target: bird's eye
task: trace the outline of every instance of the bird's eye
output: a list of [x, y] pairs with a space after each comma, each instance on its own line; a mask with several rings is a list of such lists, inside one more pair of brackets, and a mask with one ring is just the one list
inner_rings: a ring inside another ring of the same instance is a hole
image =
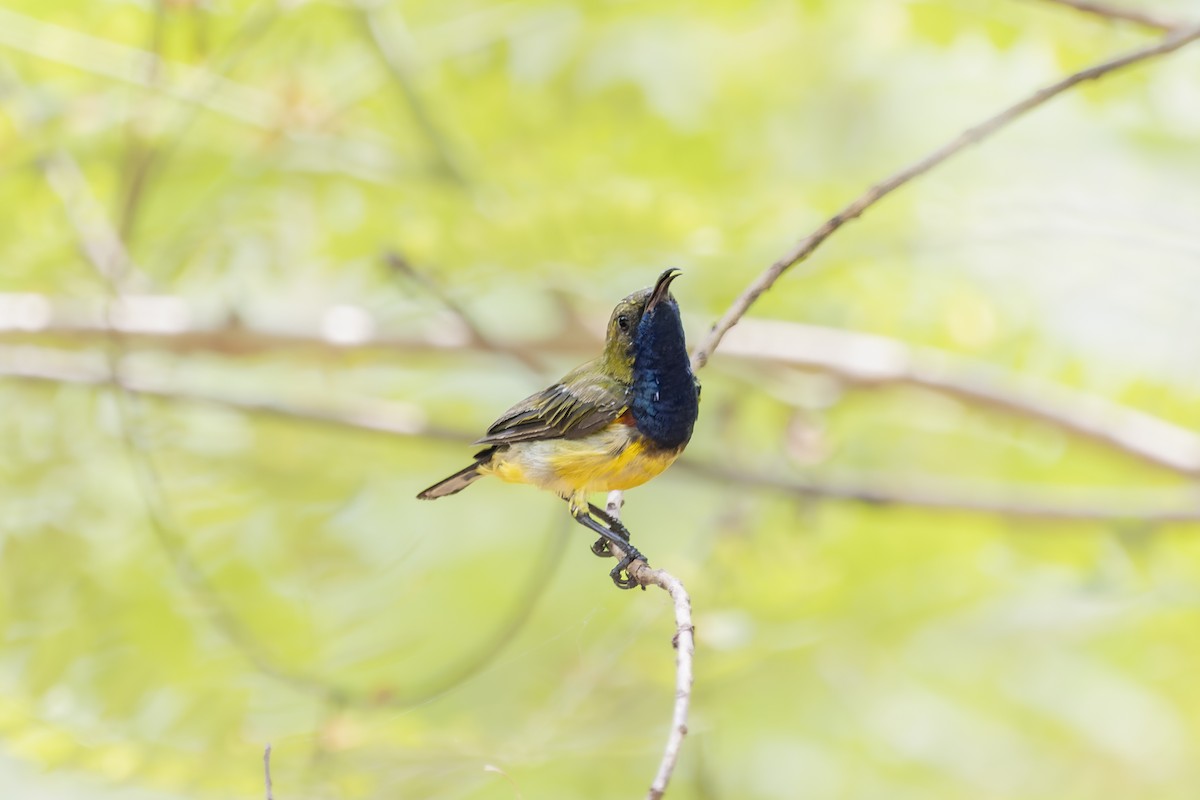
[[629, 328], [629, 321], [628, 317], [624, 315], [620, 315], [617, 319], [617, 323], [619, 327], [622, 331], [627, 331]]

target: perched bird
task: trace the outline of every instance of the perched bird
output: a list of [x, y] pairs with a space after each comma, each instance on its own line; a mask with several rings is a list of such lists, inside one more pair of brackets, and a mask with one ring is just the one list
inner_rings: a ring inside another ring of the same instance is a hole
[[629, 542], [629, 532], [620, 522], [587, 500], [590, 493], [634, 488], [648, 481], [670, 467], [689, 442], [698, 413], [700, 387], [691, 370], [678, 306], [668, 287], [681, 271], [667, 268], [652, 287], [635, 292], [618, 303], [609, 320], [603, 355], [574, 369], [550, 387], [519, 402], [498, 418], [476, 444], [486, 445], [472, 464], [419, 493], [419, 499], [434, 499], [459, 492], [483, 476], [492, 475], [509, 482], [529, 484], [556, 492], [568, 502], [573, 519], [601, 536], [591, 548], [599, 556], [610, 556], [609, 542], [617, 545], [627, 554], [609, 574], [618, 587], [628, 589], [637, 584], [626, 571], [632, 560], [646, 560]]

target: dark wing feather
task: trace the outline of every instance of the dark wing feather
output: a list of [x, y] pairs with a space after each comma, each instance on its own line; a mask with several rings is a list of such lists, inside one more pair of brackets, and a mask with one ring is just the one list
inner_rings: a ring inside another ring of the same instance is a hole
[[496, 420], [477, 444], [506, 444], [524, 441], [559, 438], [580, 438], [601, 429], [619, 417], [627, 408], [627, 389], [617, 381], [607, 378], [595, 368], [595, 364], [587, 364], [571, 372], [558, 383], [516, 404]]

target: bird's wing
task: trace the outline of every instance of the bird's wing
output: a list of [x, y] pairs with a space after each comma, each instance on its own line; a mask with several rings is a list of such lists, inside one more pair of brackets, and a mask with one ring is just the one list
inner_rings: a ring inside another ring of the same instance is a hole
[[556, 384], [516, 404], [495, 421], [477, 444], [506, 444], [525, 441], [560, 438], [580, 438], [601, 429], [622, 415], [628, 407], [626, 388], [618, 382], [607, 377], [594, 368], [594, 364], [587, 364], [571, 372]]

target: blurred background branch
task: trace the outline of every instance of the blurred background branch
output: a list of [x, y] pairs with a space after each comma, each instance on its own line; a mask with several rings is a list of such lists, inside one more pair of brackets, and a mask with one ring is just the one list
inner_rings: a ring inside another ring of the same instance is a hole
[[[1036, 487], [990, 483], [967, 483], [947, 477], [905, 474], [830, 478], [771, 475], [709, 463], [685, 454], [678, 468], [717, 484], [743, 486], [805, 497], [885, 505], [891, 504], [1044, 519], [1117, 521], [1139, 519], [1155, 523], [1200, 520], [1200, 499], [1193, 490], [1168, 489]], [[133, 369], [123, 382], [127, 390], [155, 400], [220, 406], [242, 412], [366, 432], [468, 445], [477, 435], [474, 431], [448, 429], [427, 423], [417, 409], [407, 404], [375, 401], [332, 407], [316, 407], [276, 400], [254, 400], [186, 390], [171, 382], [142, 377]], [[0, 377], [41, 382], [103, 386], [109, 381], [94, 359], [24, 348], [0, 350]], [[1139, 421], [1141, 412], [1129, 411]]]
[[1171, 20], [1146, 11], [1087, 0], [1037, 0], [1041, 2], [1048, 2], [1064, 6], [1085, 13], [1120, 22], [1128, 22], [1165, 32], [1183, 28], [1188, 24], [1180, 20]]
[[[748, 320], [724, 342], [721, 355], [750, 362], [791, 366], [830, 374], [853, 385], [872, 387], [901, 384], [923, 387], [970, 402], [1043, 422], [1185, 476], [1200, 475], [1200, 435], [1162, 418], [1094, 395], [929, 347], [917, 348], [888, 337], [778, 320]], [[117, 307], [115, 324], [127, 346], [140, 350], [164, 350], [180, 356], [211, 353], [234, 358], [294, 352], [324, 359], [346, 359], [363, 352], [386, 354], [490, 352], [510, 355], [537, 375], [545, 371], [535, 354], [585, 359], [600, 343], [598, 331], [567, 330], [542, 340], [503, 345], [488, 337], [460, 311], [454, 312], [469, 334], [464, 338], [447, 338], [444, 329], [402, 338], [374, 336], [366, 309], [329, 308], [318, 316], [327, 322], [323, 335], [253, 329], [240, 325], [188, 325], [187, 305], [179, 297], [129, 297]], [[0, 309], [7, 309], [8, 324], [0, 323], [0, 340], [13, 343], [59, 341], [80, 347], [105, 329], [85, 312], [67, 310], [71, 304], [36, 295], [0, 296]], [[403, 433], [395, 421], [373, 423], [364, 414], [351, 414], [350, 423]], [[63, 380], [86, 383], [95, 379], [75, 367], [64, 372]], [[357, 332], [337, 327], [338, 319], [367, 319]], [[267, 412], [275, 401], [257, 398], [244, 403]], [[141, 392], [165, 392], [165, 386], [142, 385]]]
[[271, 745], [268, 743], [265, 748], [263, 754], [264, 780], [265, 794], [266, 800], [274, 800], [272, 779], [271, 776]]
[[[76, 161], [61, 150], [43, 160], [42, 168], [78, 238], [81, 252], [112, 294], [103, 311], [105, 322], [96, 330], [108, 347], [99, 372], [81, 382], [112, 388], [122, 433], [155, 537], [183, 584], [189, 588], [212, 618], [216, 627], [261, 672], [298, 690], [335, 700], [341, 705], [407, 707], [425, 702], [475, 676], [499, 655], [532, 614], [543, 592], [545, 574], [551, 572], [563, 555], [562, 536], [552, 536], [509, 617], [492, 634], [484, 636], [472, 655], [455, 665], [444, 667], [435, 681], [416, 689], [390, 687], [385, 691], [357, 692], [340, 687], [323, 677], [284, 666], [221, 595], [185, 546], [185, 532], [170, 507], [167, 489], [145, 432], [145, 410], [135, 404], [139, 397], [152, 393], [130, 385], [125, 372], [128, 349], [118, 319], [127, 302], [123, 287], [130, 280], [146, 281], [131, 262], [124, 240], [103, 212]], [[124, 203], [122, 222], [132, 228], [138, 208], [137, 197]], [[282, 415], [282, 409], [269, 403], [243, 405], [243, 410]], [[314, 411], [304, 417], [311, 421], [332, 421]], [[24, 376], [47, 380], [54, 373], [45, 371]], [[369, 416], [359, 416], [356, 425], [370, 427]], [[463, 324], [470, 324], [469, 318], [459, 311]], [[486, 347], [486, 339], [476, 338], [475, 343]]]
[[450, 142], [416, 87], [412, 67], [415, 44], [398, 8], [381, 3], [376, 0], [360, 0], [358, 13], [369, 40], [402, 94], [414, 121], [434, 154], [439, 171], [455, 183], [464, 188], [468, 186], [468, 181]]
[[451, 313], [454, 319], [469, 335], [469, 345], [493, 352], [509, 355], [536, 376], [545, 372], [545, 368], [536, 356], [532, 348], [515, 348], [498, 345], [483, 330], [470, 314], [426, 272], [415, 267], [401, 254], [394, 250], [389, 250], [384, 253], [384, 260], [389, 269], [420, 287], [436, 300], [440, 305]]

